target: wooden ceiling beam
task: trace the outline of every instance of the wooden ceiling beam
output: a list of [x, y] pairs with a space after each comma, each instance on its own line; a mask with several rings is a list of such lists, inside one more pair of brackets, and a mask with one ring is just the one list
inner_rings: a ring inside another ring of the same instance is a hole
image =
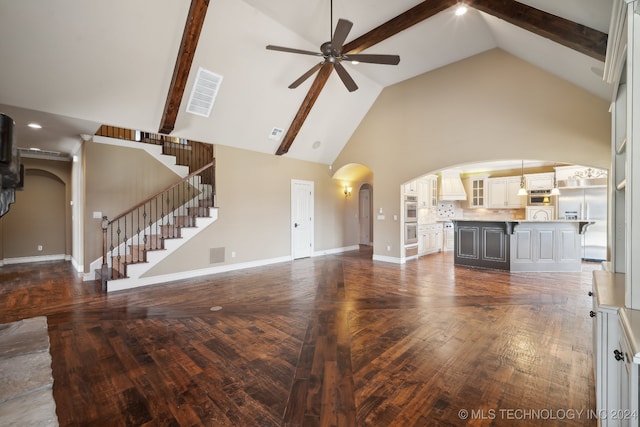
[[320, 69], [300, 107], [281, 143], [275, 155], [282, 155], [288, 152], [291, 145], [295, 139], [301, 127], [327, 81], [333, 69], [332, 63], [325, 63]]
[[512, 0], [466, 0], [467, 4], [475, 9], [486, 13], [582, 53], [600, 61], [605, 62], [608, 35], [588, 27]]
[[192, 0], [185, 25], [179, 51], [161, 120], [160, 126], [158, 132], [162, 134], [169, 134], [173, 131], [191, 67], [199, 38], [204, 22], [209, 3], [209, 0]]
[[402, 13], [361, 36], [346, 44], [343, 49], [344, 52], [354, 54], [358, 53], [423, 21], [437, 14], [454, 5], [460, 2], [457, 0], [427, 0]]

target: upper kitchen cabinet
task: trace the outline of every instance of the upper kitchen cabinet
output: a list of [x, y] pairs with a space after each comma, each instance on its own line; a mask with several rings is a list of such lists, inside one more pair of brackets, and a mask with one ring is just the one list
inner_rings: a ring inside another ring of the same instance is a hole
[[418, 191], [418, 204], [419, 208], [433, 208], [437, 207], [437, 186], [438, 182], [437, 179], [437, 175], [426, 175], [428, 176], [421, 177], [418, 181], [417, 187]]
[[526, 186], [527, 190], [551, 190], [554, 186], [554, 173], [539, 173], [535, 174], [525, 174]]
[[517, 176], [512, 177], [490, 178], [486, 179], [487, 187], [487, 207], [490, 208], [517, 209], [526, 207], [526, 197], [522, 197], [517, 194], [520, 188], [521, 178]]
[[467, 203], [467, 208], [483, 208], [487, 207], [487, 183], [488, 175], [473, 175], [465, 178], [463, 182], [468, 196]]
[[403, 191], [404, 195], [412, 195], [416, 196], [418, 192], [418, 189], [417, 180], [413, 180], [413, 181], [408, 182], [403, 185]]

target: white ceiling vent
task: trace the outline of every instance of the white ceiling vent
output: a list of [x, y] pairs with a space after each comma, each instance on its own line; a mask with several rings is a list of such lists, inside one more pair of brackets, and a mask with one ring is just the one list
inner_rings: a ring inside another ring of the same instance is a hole
[[284, 132], [284, 130], [280, 128], [274, 127], [270, 133], [269, 135], [269, 139], [277, 141], [279, 141], [281, 137]]
[[192, 89], [187, 107], [187, 112], [204, 117], [209, 117], [218, 91], [223, 78], [221, 75], [216, 74], [201, 67], [199, 67], [195, 82]]

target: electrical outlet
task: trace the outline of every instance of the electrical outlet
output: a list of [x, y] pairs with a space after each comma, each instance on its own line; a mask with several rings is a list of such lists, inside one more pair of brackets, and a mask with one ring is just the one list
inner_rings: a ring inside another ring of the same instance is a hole
[[43, 250], [43, 246], [42, 245], [38, 245], [37, 248], [38, 251], [42, 251]]
[[387, 245], [387, 251], [391, 251], [391, 246], [389, 245]]
[[234, 258], [236, 257], [236, 252], [234, 251], [231, 252], [231, 257]]

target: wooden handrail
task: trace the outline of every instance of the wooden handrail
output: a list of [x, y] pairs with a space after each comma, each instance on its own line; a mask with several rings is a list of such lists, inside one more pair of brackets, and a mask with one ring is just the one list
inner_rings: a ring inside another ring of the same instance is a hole
[[215, 158], [212, 162], [206, 165], [194, 172], [185, 177], [179, 181], [147, 198], [141, 202], [134, 206], [128, 209], [108, 222], [108, 226], [112, 224], [116, 221], [122, 218], [131, 212], [141, 207], [145, 204], [149, 202], [162, 194], [178, 186], [204, 171], [205, 170], [210, 167], [215, 166]]

